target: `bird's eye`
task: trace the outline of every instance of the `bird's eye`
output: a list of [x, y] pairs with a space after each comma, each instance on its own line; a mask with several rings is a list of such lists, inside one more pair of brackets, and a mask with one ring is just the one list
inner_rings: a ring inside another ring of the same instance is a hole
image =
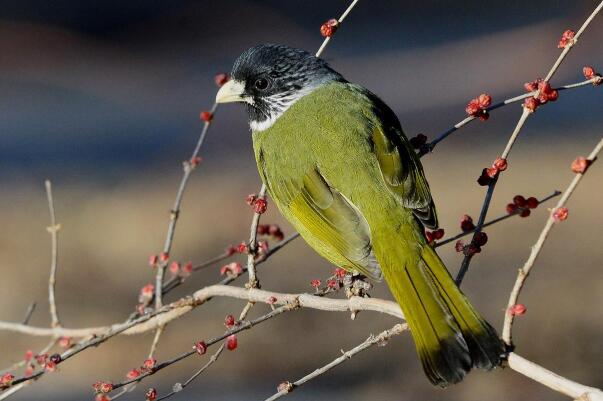
[[265, 90], [268, 86], [268, 80], [267, 80], [263, 78], [260, 78], [256, 80], [254, 84], [254, 87], [259, 90]]

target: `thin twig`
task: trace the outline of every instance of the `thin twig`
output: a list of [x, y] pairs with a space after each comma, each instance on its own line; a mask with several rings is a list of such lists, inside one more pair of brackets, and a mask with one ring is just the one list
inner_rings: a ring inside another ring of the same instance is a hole
[[58, 232], [60, 229], [60, 225], [56, 221], [55, 209], [52, 192], [52, 185], [50, 181], [46, 179], [45, 184], [50, 217], [50, 225], [47, 229], [51, 236], [51, 263], [48, 287], [49, 306], [51, 319], [51, 327], [55, 328], [61, 326], [56, 305], [55, 296], [55, 291], [56, 277], [58, 265]]
[[[434, 248], [436, 248], [447, 244], [469, 235], [475, 232], [477, 228], [473, 228], [472, 230], [465, 231], [458, 234], [452, 237], [444, 239], [435, 243]], [[519, 208], [511, 213], [507, 213], [483, 224], [482, 227], [483, 228], [496, 224], [507, 219], [521, 214], [524, 211]], [[543, 198], [538, 201], [539, 205], [544, 203], [549, 200], [561, 194], [561, 191], [554, 191], [553, 193]]]
[[315, 370], [309, 374], [292, 383], [288, 382], [280, 384], [281, 389], [276, 393], [264, 401], [273, 401], [287, 395], [296, 388], [325, 373], [337, 366], [350, 359], [357, 354], [374, 346], [375, 345], [385, 345], [390, 338], [403, 332], [409, 329], [407, 324], [397, 324], [390, 329], [389, 329], [382, 332], [376, 336], [371, 335], [362, 343], [348, 351], [342, 353], [342, 355], [325, 365]]
[[[511, 331], [514, 320], [514, 315], [511, 309], [517, 302], [522, 289], [529, 274], [551, 230], [555, 224], [554, 215], [555, 211], [564, 206], [567, 202], [584, 176], [584, 173], [577, 173], [572, 180], [555, 207], [551, 211], [544, 227], [537, 241], [531, 250], [531, 252], [523, 267], [519, 269], [518, 275], [508, 300], [503, 327], [502, 337], [506, 344], [512, 345], [512, 335]], [[601, 151], [603, 147], [603, 139], [601, 139], [587, 158], [591, 164], [595, 161], [597, 156]]]
[[[548, 73], [544, 81], [549, 82], [571, 49], [590, 23], [603, 7], [603, 0], [589, 16], [575, 35], [573, 41], [565, 47]], [[485, 196], [475, 232], [470, 243], [475, 244], [476, 237], [483, 227], [494, 191], [500, 175], [498, 173], [490, 182]], [[527, 107], [523, 107], [521, 115], [509, 139], [501, 156], [502, 159], [507, 159], [512, 148], [520, 132], [529, 116], [533, 114]], [[456, 282], [460, 286], [472, 260], [474, 253], [467, 252], [464, 257], [457, 275]], [[536, 99], [540, 93], [540, 89], [534, 96]]]
[[[437, 137], [428, 143], [419, 150], [418, 155], [421, 157], [428, 153], [432, 152], [439, 143], [456, 131], [479, 118], [476, 116], [467, 116], [450, 128], [436, 136]], [[520, 101], [538, 95], [538, 91], [532, 91], [510, 98], [504, 100], [485, 109], [485, 111], [489, 112]], [[593, 77], [593, 78], [571, 84], [569, 84], [556, 88], [557, 91], [562, 91], [591, 85], [600, 81], [600, 77]]]
[[27, 325], [32, 317], [34, 312], [37, 305], [38, 304], [34, 301], [32, 301], [28, 307], [28, 308], [22, 321], [22, 324]]

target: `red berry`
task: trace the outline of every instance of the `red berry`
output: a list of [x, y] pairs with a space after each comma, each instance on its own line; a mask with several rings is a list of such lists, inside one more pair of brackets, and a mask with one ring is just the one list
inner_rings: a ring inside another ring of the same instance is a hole
[[474, 254], [479, 253], [481, 252], [481, 248], [479, 246], [472, 244], [470, 244], [465, 247], [464, 248], [464, 254], [467, 256], [473, 256]]
[[192, 262], [189, 261], [184, 265], [182, 269], [182, 273], [187, 276], [191, 274], [193, 270], [193, 266]]
[[498, 170], [499, 171], [505, 171], [507, 168], [508, 167], [507, 160], [503, 158], [499, 157], [493, 162], [492, 167]]
[[131, 380], [139, 377], [141, 373], [140, 372], [138, 369], [132, 369], [127, 373], [126, 377]]
[[236, 249], [237, 249], [237, 252], [242, 253], [247, 253], [248, 251], [248, 245], [244, 242], [243, 242], [239, 244]]
[[45, 367], [44, 367], [46, 371], [51, 373], [56, 371], [57, 365], [58, 364], [52, 361], [48, 361], [47, 363], [46, 361]]
[[225, 326], [228, 327], [232, 327], [235, 323], [235, 319], [233, 315], [227, 315], [225, 319]]
[[269, 243], [266, 241], [258, 241], [258, 250], [260, 254], [266, 254], [269, 250]]
[[198, 341], [193, 347], [194, 351], [200, 355], [204, 355], [206, 352], [208, 347], [204, 341]]
[[[63, 348], [69, 348], [71, 344], [71, 337], [65, 336], [62, 337], [61, 336], [58, 342], [59, 346]], [[30, 350], [29, 352], [31, 352]]]
[[593, 85], [597, 86], [603, 83], [603, 77], [594, 70], [593, 67], [587, 66], [586, 65], [583, 69], [583, 73], [586, 79], [594, 79]]
[[524, 304], [515, 304], [509, 308], [509, 312], [511, 315], [518, 316], [523, 315], [526, 313], [527, 309]]
[[527, 204], [526, 200], [523, 196], [519, 195], [516, 195], [513, 199], [513, 203], [519, 207], [525, 207]]
[[141, 288], [140, 295], [146, 297], [152, 297], [154, 294], [154, 285], [152, 284], [148, 284]]
[[171, 263], [169, 267], [169, 270], [171, 274], [176, 275], [179, 273], [180, 269], [180, 263], [175, 261]]
[[204, 111], [200, 112], [200, 119], [205, 122], [208, 123], [212, 121], [213, 117], [213, 113], [212, 113], [209, 111]]
[[316, 289], [321, 286], [321, 281], [317, 279], [313, 279], [312, 281], [311, 279], [310, 285]]
[[250, 206], [252, 206], [256, 200], [257, 199], [257, 195], [255, 194], [249, 194], [246, 198], [246, 203]]
[[233, 246], [230, 246], [225, 249], [225, 254], [228, 256], [230, 256], [238, 252], [238, 245], [237, 247]]
[[425, 231], [425, 236], [427, 243], [431, 243], [430, 244], [434, 241], [434, 237], [433, 232], [429, 231]]
[[110, 398], [105, 394], [97, 394], [95, 397], [95, 401], [110, 401]]
[[435, 240], [439, 240], [443, 238], [445, 233], [446, 232], [442, 229], [438, 229], [434, 231], [433, 232], [433, 236]]
[[11, 385], [13, 380], [14, 380], [14, 375], [13, 375], [9, 373], [5, 373], [7, 374], [3, 374], [0, 378], [0, 388], [2, 388], [7, 387]]
[[45, 354], [39, 354], [35, 356], [36, 361], [39, 365], [43, 365], [45, 364], [48, 357], [48, 354], [44, 353]]
[[553, 218], [555, 222], [560, 222], [566, 220], [568, 216], [569, 212], [569, 210], [565, 207], [561, 207], [554, 210], [553, 214]]
[[254, 212], [258, 214], [262, 214], [266, 212], [267, 208], [267, 202], [264, 198], [259, 198], [255, 200], [253, 204], [253, 208]]
[[214, 80], [216, 84], [218, 87], [222, 87], [225, 83], [229, 81], [230, 79], [229, 75], [225, 73], [220, 73], [216, 75], [215, 74]]
[[490, 117], [486, 109], [491, 105], [492, 99], [490, 95], [486, 94], [480, 94], [477, 98], [471, 99], [467, 105], [465, 110], [468, 115], [475, 117], [479, 117], [483, 121], [487, 120]]
[[202, 158], [200, 156], [196, 156], [192, 158], [191, 159], [189, 162], [191, 165], [191, 166], [195, 167], [202, 163]]
[[145, 392], [146, 401], [155, 401], [157, 398], [157, 390], [154, 388], [150, 388]]
[[527, 207], [530, 209], [534, 209], [538, 207], [539, 203], [538, 199], [537, 199], [534, 197], [530, 197], [526, 199], [526, 201]]
[[520, 213], [520, 217], [524, 218], [530, 216], [531, 212], [532, 211], [528, 208], [524, 208]]
[[486, 233], [484, 232], [479, 232], [475, 234], [474, 238], [474, 242], [479, 246], [483, 246], [487, 243], [488, 239], [488, 237]]
[[516, 213], [518, 209], [517, 205], [513, 203], [508, 203], [506, 207], [506, 210], [508, 214], [512, 214]]
[[149, 262], [148, 262], [151, 267], [153, 267], [157, 264], [158, 260], [158, 256], [156, 255], [151, 255], [149, 258]]
[[321, 35], [324, 37], [329, 37], [333, 36], [335, 32], [336, 32], [340, 25], [339, 21], [336, 19], [330, 19], [321, 25], [320, 30]]
[[330, 280], [327, 280], [327, 287], [331, 289], [334, 289], [338, 287], [339, 286], [337, 281], [332, 279], [328, 279]]
[[530, 112], [534, 112], [538, 107], [540, 105], [540, 101], [537, 99], [533, 97], [526, 98], [523, 104], [523, 107], [530, 111]]
[[562, 36], [558, 43], [557, 47], [560, 48], [565, 48], [574, 44], [574, 40], [575, 32], [572, 30], [565, 30], [567, 31], [563, 32]]
[[455, 244], [455, 248], [456, 252], [460, 252], [459, 253], [464, 251], [464, 247], [465, 247], [464, 243], [460, 240], [458, 240]]
[[260, 235], [267, 235], [269, 232], [269, 225], [264, 224], [260, 224], [257, 228], [257, 234]]
[[498, 173], [499, 172], [497, 168], [495, 167], [491, 167], [486, 169], [486, 175], [492, 179], [494, 179]]
[[461, 220], [460, 229], [464, 232], [472, 231], [475, 227], [475, 226], [472, 219], [470, 215], [464, 215]]
[[148, 370], [152, 370], [156, 365], [157, 362], [156, 359], [152, 358], [147, 358], [143, 363], [143, 367]]
[[225, 265], [220, 268], [220, 275], [226, 275], [230, 277], [237, 277], [244, 272], [241, 264], [237, 262], [232, 262], [232, 263]]
[[592, 161], [583, 157], [578, 157], [572, 162], [571, 167], [572, 171], [577, 174], [584, 174], [590, 165]]
[[238, 345], [237, 335], [233, 334], [227, 337], [226, 345], [226, 348], [231, 351], [236, 349]]
[[165, 252], [162, 252], [159, 256], [160, 261], [165, 262], [167, 262], [169, 259], [169, 253]]
[[525, 88], [527, 92], [532, 92], [537, 90], [538, 89], [538, 85], [542, 80], [542, 78], [539, 78], [533, 81], [529, 82], [528, 82], [524, 84], [524, 88]]
[[346, 270], [342, 268], [338, 267], [337, 267], [334, 272], [334, 276], [339, 279], [341, 279], [345, 277], [346, 275]]

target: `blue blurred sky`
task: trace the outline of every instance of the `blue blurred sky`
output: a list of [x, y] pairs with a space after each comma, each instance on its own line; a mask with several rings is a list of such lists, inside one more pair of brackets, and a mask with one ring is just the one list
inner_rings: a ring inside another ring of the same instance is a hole
[[[339, 15], [348, 2], [339, 0], [319, 1], [122, 1], [27, 0], [0, 2], [0, 178], [20, 174], [62, 173], [77, 180], [80, 173], [112, 174], [130, 166], [184, 158], [199, 131], [198, 111], [210, 107], [215, 90], [212, 78], [215, 72], [228, 71], [234, 59], [243, 49], [263, 41], [280, 42], [309, 49], [317, 48], [321, 40], [317, 29], [325, 19]], [[555, 44], [561, 31], [579, 24], [595, 3], [591, 1], [423, 1], [361, 1], [325, 55], [350, 80], [359, 81], [381, 96], [397, 111], [410, 136], [420, 131], [434, 135], [462, 117], [466, 100], [488, 90], [496, 99], [522, 91], [521, 83], [544, 74], [558, 53]], [[541, 132], [567, 123], [570, 128], [601, 126], [601, 91], [586, 89], [563, 98], [540, 124]], [[220, 110], [206, 153], [213, 157], [251, 153], [244, 117], [241, 109], [231, 107]], [[582, 64], [591, 63], [603, 70], [602, 22], [597, 21], [560, 73], [560, 82], [578, 81]]]

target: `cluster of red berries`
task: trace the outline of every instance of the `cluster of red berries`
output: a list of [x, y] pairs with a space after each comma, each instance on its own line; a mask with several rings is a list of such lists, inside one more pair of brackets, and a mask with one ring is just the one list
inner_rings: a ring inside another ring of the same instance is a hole
[[267, 202], [265, 198], [261, 197], [259, 197], [255, 194], [249, 194], [246, 199], [246, 203], [250, 206], [251, 206], [255, 213], [262, 214], [266, 212], [267, 208]]
[[[470, 256], [481, 252], [481, 247], [485, 245], [488, 241], [488, 237], [486, 233], [480, 231], [474, 235], [473, 241], [469, 244], [465, 244], [460, 240], [456, 242], [455, 246], [455, 250], [460, 253], [461, 252], [465, 255]], [[460, 227], [463, 232], [470, 232], [476, 229], [471, 216], [465, 214], [462, 217], [460, 223]]]
[[128, 371], [126, 375], [127, 379], [131, 380], [135, 380], [143, 374], [151, 372], [155, 369], [157, 363], [156, 359], [152, 358], [147, 358], [139, 368], [135, 368]]
[[574, 38], [576, 33], [572, 30], [567, 30], [563, 32], [562, 36], [559, 41], [557, 47], [561, 49], [565, 48], [569, 46], [571, 47], [575, 42]]
[[112, 391], [113, 389], [113, 384], [109, 382], [97, 381], [92, 386], [95, 392], [100, 393], [108, 393]]
[[257, 230], [257, 234], [260, 235], [268, 235], [272, 237], [278, 241], [282, 241], [284, 238], [284, 234], [279, 226], [274, 224], [262, 224], [258, 226]]
[[583, 73], [586, 79], [590, 79], [588, 80], [594, 79], [593, 84], [595, 86], [601, 85], [603, 82], [603, 76], [595, 71], [593, 67], [589, 66], [585, 66], [583, 69]]
[[537, 91], [537, 97], [528, 97], [524, 102], [522, 106], [531, 112], [533, 112], [541, 105], [546, 103], [550, 101], [556, 101], [559, 96], [558, 90], [552, 88], [549, 82], [539, 78], [535, 80], [524, 84], [524, 88], [529, 92]]
[[[347, 273], [345, 269], [337, 267], [334, 271], [332, 276], [326, 280], [326, 289], [333, 290], [341, 288], [343, 285], [343, 280]], [[317, 279], [310, 280], [310, 286], [312, 287], [317, 291], [319, 290], [322, 284], [321, 280]]]
[[433, 244], [435, 240], [439, 240], [443, 238], [445, 233], [444, 229], [438, 229], [433, 231], [425, 230], [425, 237], [427, 241], [429, 244]]
[[518, 214], [522, 217], [528, 217], [531, 213], [531, 209], [538, 208], [539, 202], [535, 197], [528, 197], [527, 199], [521, 195], [516, 195], [513, 199], [512, 203], [507, 204], [506, 208], [507, 214]]
[[329, 19], [329, 20], [322, 24], [320, 28], [320, 32], [323, 37], [332, 37], [340, 26], [340, 22], [336, 19]]
[[490, 107], [492, 103], [492, 99], [490, 95], [484, 93], [473, 99], [469, 101], [466, 107], [465, 111], [469, 116], [476, 117], [483, 121], [485, 121], [489, 118], [488, 107]]
[[237, 277], [243, 273], [243, 268], [241, 264], [237, 262], [233, 262], [228, 264], [221, 267], [220, 270], [220, 275], [225, 275], [232, 278]]
[[497, 157], [499, 158], [495, 159], [491, 166], [483, 169], [481, 175], [478, 177], [477, 182], [480, 186], [488, 186], [492, 181], [500, 172], [504, 171], [508, 168], [508, 164], [506, 159], [501, 157]]

